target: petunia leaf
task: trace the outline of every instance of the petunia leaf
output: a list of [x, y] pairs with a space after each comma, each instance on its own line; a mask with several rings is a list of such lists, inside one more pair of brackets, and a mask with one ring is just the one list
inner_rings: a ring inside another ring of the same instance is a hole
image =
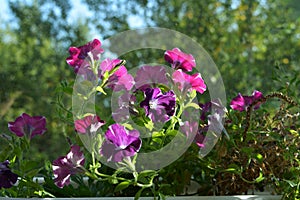
[[123, 190], [130, 186], [132, 183], [129, 181], [124, 181], [120, 183], [115, 187], [114, 192], [118, 192]]

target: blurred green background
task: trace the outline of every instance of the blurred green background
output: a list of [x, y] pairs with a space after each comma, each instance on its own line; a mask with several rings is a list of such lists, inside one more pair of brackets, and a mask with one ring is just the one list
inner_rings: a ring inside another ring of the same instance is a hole
[[[275, 91], [280, 91], [292, 96], [299, 102], [300, 68], [299, 62], [300, 48], [300, 5], [297, 0], [158, 0], [79, 0], [75, 1], [67, 0], [16, 0], [4, 2], [1, 8], [0, 34], [0, 133], [10, 134], [7, 128], [7, 122], [12, 121], [23, 112], [33, 115], [41, 115], [46, 116], [48, 130], [43, 137], [34, 137], [32, 144], [32, 155], [36, 158], [41, 160], [45, 158], [54, 159], [60, 155], [64, 155], [69, 148], [64, 136], [73, 133], [72, 124], [67, 124], [58, 117], [58, 113], [65, 115], [55, 103], [58, 97], [60, 82], [64, 81], [73, 82], [75, 75], [72, 69], [66, 64], [65, 59], [68, 55], [68, 47], [82, 45], [96, 37], [102, 40], [122, 31], [136, 28], [151, 27], [163, 27], [178, 31], [192, 38], [204, 47], [214, 60], [222, 76], [225, 86], [228, 100], [233, 97], [239, 92], [250, 95], [254, 89], [260, 90], [265, 94]], [[162, 57], [162, 52], [142, 51], [129, 53], [126, 57], [129, 67], [144, 63], [144, 58]], [[62, 100], [69, 109], [71, 106], [71, 96], [65, 95]], [[0, 138], [0, 150], [5, 144], [4, 140]]]

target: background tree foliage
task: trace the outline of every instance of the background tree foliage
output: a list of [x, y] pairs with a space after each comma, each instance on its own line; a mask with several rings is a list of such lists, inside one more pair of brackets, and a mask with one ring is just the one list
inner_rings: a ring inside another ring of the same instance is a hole
[[[52, 103], [56, 101], [57, 95], [57, 88], [62, 80], [72, 81], [75, 77], [74, 72], [65, 64], [65, 59], [68, 55], [67, 47], [81, 45], [88, 41], [92, 40], [91, 36], [95, 31], [105, 39], [121, 31], [128, 30], [136, 24], [138, 19], [144, 23], [140, 27], [152, 26], [169, 28], [181, 32], [194, 39], [205, 48], [212, 57], [219, 69], [226, 87], [227, 97], [234, 97], [238, 92], [249, 94], [255, 89], [260, 90], [264, 93], [275, 91], [282, 91], [294, 96], [299, 102], [300, 68], [299, 63], [300, 47], [299, 8], [296, 0], [285, 1], [281, 0], [250, 1], [246, 0], [208, 0], [204, 1], [164, 0], [142, 0], [119, 1], [107, 0], [82, 0], [88, 7], [92, 14], [85, 18], [80, 16], [70, 22], [71, 1], [57, 0], [25, 1], [8, 1], [12, 17], [12, 21], [2, 23], [0, 30], [0, 75], [1, 79], [0, 90], [0, 128], [1, 132], [7, 133], [7, 122], [13, 120], [23, 112], [33, 115], [45, 115], [48, 120], [48, 132], [41, 138], [35, 138], [38, 142], [33, 152], [42, 151], [36, 156], [45, 156], [51, 159], [55, 158], [68, 148], [66, 141], [61, 139], [63, 135], [67, 135], [68, 128], [57, 119], [57, 105]], [[128, 66], [136, 66], [145, 60], [151, 62], [151, 58], [159, 59], [164, 51], [143, 50], [129, 53], [123, 56], [129, 61]], [[70, 96], [63, 100], [67, 105], [71, 105]], [[0, 146], [5, 144], [0, 140]]]

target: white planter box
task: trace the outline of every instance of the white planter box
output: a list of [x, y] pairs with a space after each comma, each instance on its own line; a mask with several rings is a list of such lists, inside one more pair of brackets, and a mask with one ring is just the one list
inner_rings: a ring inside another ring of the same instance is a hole
[[[279, 200], [283, 197], [280, 195], [272, 195], [271, 196], [269, 192], [258, 192], [258, 194], [254, 195], [246, 195], [224, 196], [184, 196], [170, 197], [166, 197], [167, 200]], [[61, 200], [73, 200], [71, 199], [80, 200], [134, 200], [134, 197], [88, 197], [76, 198], [72, 197], [70, 198], [30, 198], [30, 200]], [[29, 200], [25, 198], [12, 198], [0, 197], [0, 200]], [[35, 176], [34, 181], [38, 183], [42, 183], [44, 182], [44, 178], [40, 177], [36, 177]], [[154, 198], [152, 197], [140, 197], [139, 200], [154, 200]], [[72, 182], [70, 183], [75, 187], [79, 186], [76, 183]], [[88, 182], [88, 180], [87, 176], [84, 180], [84, 181]], [[194, 189], [196, 188], [191, 188]]]

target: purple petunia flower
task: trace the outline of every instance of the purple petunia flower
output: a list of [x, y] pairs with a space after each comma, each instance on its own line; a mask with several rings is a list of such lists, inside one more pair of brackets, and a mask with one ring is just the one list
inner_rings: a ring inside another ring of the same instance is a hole
[[[252, 94], [252, 96], [243, 96], [239, 93], [237, 97], [233, 98], [230, 104], [231, 108], [235, 110], [243, 111], [247, 110], [248, 106], [254, 102], [255, 100], [259, 100], [259, 99], [263, 98], [263, 94], [259, 91], [255, 90]], [[257, 109], [259, 108], [261, 103], [259, 102], [252, 108]]]
[[192, 74], [194, 75], [189, 75], [185, 73], [180, 69], [174, 72], [172, 76], [174, 82], [179, 85], [179, 89], [182, 91], [186, 90], [186, 89], [190, 90], [192, 89], [197, 91], [202, 94], [206, 91], [206, 86], [203, 79], [202, 78], [200, 73]]
[[13, 186], [17, 181], [18, 175], [14, 174], [10, 169], [8, 166], [9, 165], [9, 161], [7, 160], [1, 163], [0, 164], [0, 189], [3, 188], [9, 188]]
[[168, 83], [168, 81], [166, 77], [166, 71], [164, 67], [162, 66], [144, 66], [140, 68], [139, 69], [136, 74], [135, 79], [135, 86], [137, 89], [144, 90], [150, 87], [150, 85], [155, 86], [156, 84], [160, 84], [167, 85]]
[[25, 113], [24, 112], [21, 116], [17, 117], [15, 121], [14, 122], [10, 122], [8, 123], [8, 127], [11, 132], [15, 134], [19, 137], [23, 137], [25, 135], [30, 136], [30, 139], [36, 135], [40, 135], [44, 133], [47, 129], [46, 128], [46, 118], [43, 116], [35, 116], [31, 117], [31, 116]]
[[171, 64], [173, 69], [181, 69], [185, 71], [192, 71], [193, 67], [197, 66], [196, 65], [196, 63], [194, 57], [190, 54], [183, 53], [179, 48], [175, 48], [171, 50], [167, 50], [164, 55], [165, 60]]
[[94, 60], [98, 60], [99, 58], [99, 54], [103, 53], [104, 51], [101, 47], [101, 43], [98, 39], [94, 39], [94, 40], [82, 46], [76, 47], [70, 47], [69, 50], [70, 55], [66, 60], [66, 61], [70, 66], [74, 68], [75, 73], [78, 73], [80, 68], [87, 68], [89, 65], [88, 59], [86, 59], [90, 56], [87, 54], [91, 53], [93, 57]]
[[169, 120], [171, 116], [173, 116], [175, 112], [176, 97], [173, 91], [169, 91], [165, 93], [161, 92], [160, 88], [149, 88], [145, 90], [145, 100], [140, 103], [140, 106], [145, 109], [146, 115], [147, 116], [154, 122], [163, 122], [163, 123]]
[[52, 162], [52, 167], [55, 179], [54, 180], [55, 184], [59, 187], [62, 188], [65, 186], [70, 184], [70, 179], [71, 175], [72, 175], [83, 172], [82, 166], [84, 165], [85, 159], [83, 154], [84, 153], [80, 151], [80, 147], [76, 145], [72, 145], [70, 151], [66, 156], [62, 156]]
[[104, 141], [100, 150], [101, 154], [107, 158], [108, 162], [112, 161], [114, 162], [118, 162], [122, 161], [125, 157], [129, 157], [133, 156], [138, 152], [141, 147], [142, 142], [139, 137], [140, 133], [136, 130], [129, 131], [123, 126], [119, 124], [114, 124], [110, 126], [106, 132], [105, 135], [106, 140]]
[[84, 134], [88, 133], [92, 133], [96, 132], [99, 128], [105, 124], [106, 123], [102, 120], [101, 120], [99, 116], [92, 115], [88, 115], [90, 116], [87, 116], [82, 119], [76, 120], [75, 123], [75, 130], [80, 133]]

